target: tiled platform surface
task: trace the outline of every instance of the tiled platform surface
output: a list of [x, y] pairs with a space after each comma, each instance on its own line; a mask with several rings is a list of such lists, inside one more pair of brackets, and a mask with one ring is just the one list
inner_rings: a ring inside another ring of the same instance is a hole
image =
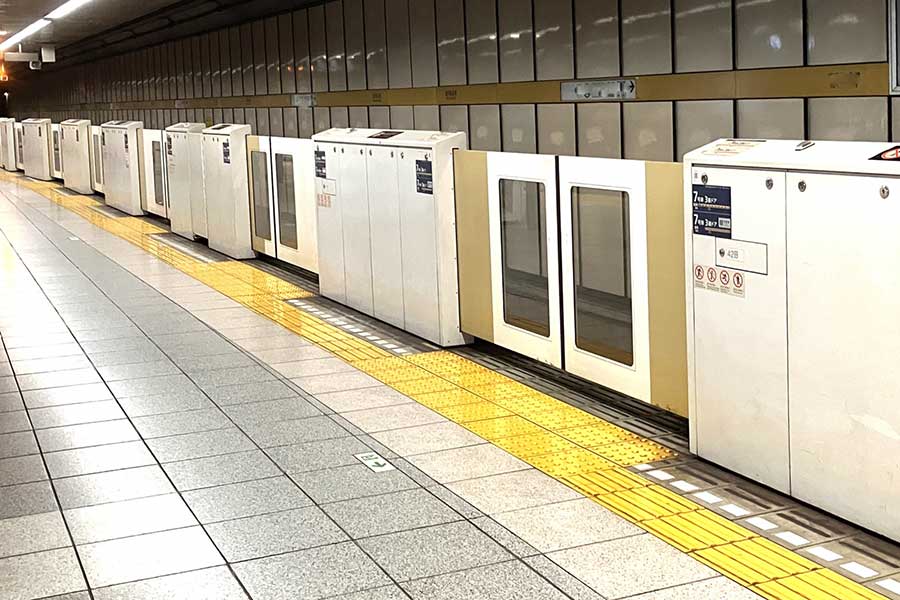
[[[457, 425], [143, 252], [26, 190], [0, 182], [0, 336], [0, 519], [0, 599], [27, 598], [105, 599], [456, 598], [753, 598], [754, 594]], [[376, 451], [396, 468], [376, 473], [355, 456]]]

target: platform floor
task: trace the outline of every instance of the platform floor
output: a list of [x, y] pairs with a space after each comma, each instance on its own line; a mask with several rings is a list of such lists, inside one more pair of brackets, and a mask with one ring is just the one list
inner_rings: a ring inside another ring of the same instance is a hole
[[203, 600], [340, 598], [357, 600], [430, 599], [579, 599], [705, 600], [767, 598], [855, 600], [900, 595], [900, 552], [885, 542], [881, 565], [847, 559], [810, 539], [806, 555], [716, 511], [713, 493], [689, 482], [691, 470], [664, 439], [654, 441], [571, 405], [462, 355], [434, 349], [413, 339], [395, 340], [364, 320], [349, 323], [301, 285], [255, 267], [164, 243], [165, 230], [153, 223], [96, 210], [96, 200], [62, 193], [58, 187], [4, 174], [0, 186], [0, 600], [58, 598]]

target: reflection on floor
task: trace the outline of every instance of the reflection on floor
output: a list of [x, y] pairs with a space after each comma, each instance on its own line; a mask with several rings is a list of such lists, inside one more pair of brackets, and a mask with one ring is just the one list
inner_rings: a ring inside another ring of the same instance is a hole
[[[89, 586], [94, 598], [551, 598], [753, 598], [756, 594], [716, 573], [709, 565], [770, 598], [874, 598], [879, 596], [741, 527], [730, 531], [741, 539], [713, 541], [694, 551], [672, 532], [714, 530], [678, 526], [680, 520], [703, 518], [719, 527], [728, 522], [672, 491], [679, 480], [724, 496], [729, 484], [738, 495], [744, 488], [726, 479], [709, 483], [708, 473], [680, 457], [654, 463], [650, 470], [623, 454], [629, 445], [586, 438], [618, 431], [656, 433], [657, 448], [680, 447], [680, 423], [657, 414], [638, 415], [624, 399], [595, 402], [603, 391], [580, 381], [541, 377], [541, 368], [474, 348], [452, 353], [417, 350], [412, 356], [341, 360], [321, 347], [326, 344], [338, 351], [359, 337], [337, 337], [312, 320], [317, 346], [255, 311], [173, 266], [191, 257], [152, 255], [108, 230], [123, 231], [104, 222], [101, 228], [23, 188], [0, 182], [0, 281], [0, 337], [0, 598], [86, 598]], [[576, 448], [546, 455], [547, 448], [577, 436], [609, 457]], [[591, 407], [609, 425], [581, 431], [594, 418], [548, 396]], [[564, 475], [588, 458], [603, 469], [584, 479]], [[637, 519], [634, 511], [652, 506], [673, 516]], [[897, 567], [881, 568], [866, 584], [884, 584]], [[867, 569], [866, 553], [839, 548]], [[752, 564], [758, 571], [727, 569], [728, 565]], [[744, 551], [755, 561], [727, 554]]]

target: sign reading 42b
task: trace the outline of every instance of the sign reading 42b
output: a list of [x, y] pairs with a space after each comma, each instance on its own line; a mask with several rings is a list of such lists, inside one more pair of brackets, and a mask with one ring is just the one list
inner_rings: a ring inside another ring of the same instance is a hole
[[692, 191], [693, 201], [693, 234], [702, 235], [731, 239], [732, 235], [732, 210], [731, 187], [704, 185], [693, 185]]

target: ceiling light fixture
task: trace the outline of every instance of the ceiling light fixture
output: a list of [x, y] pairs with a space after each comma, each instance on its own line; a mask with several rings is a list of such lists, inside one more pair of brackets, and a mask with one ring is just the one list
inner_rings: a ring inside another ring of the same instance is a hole
[[0, 51], [5, 51], [17, 44], [26, 38], [50, 24], [52, 22], [47, 19], [40, 19], [34, 22], [0, 44]]
[[61, 19], [92, 0], [69, 0], [63, 4], [46, 16], [47, 19]]

